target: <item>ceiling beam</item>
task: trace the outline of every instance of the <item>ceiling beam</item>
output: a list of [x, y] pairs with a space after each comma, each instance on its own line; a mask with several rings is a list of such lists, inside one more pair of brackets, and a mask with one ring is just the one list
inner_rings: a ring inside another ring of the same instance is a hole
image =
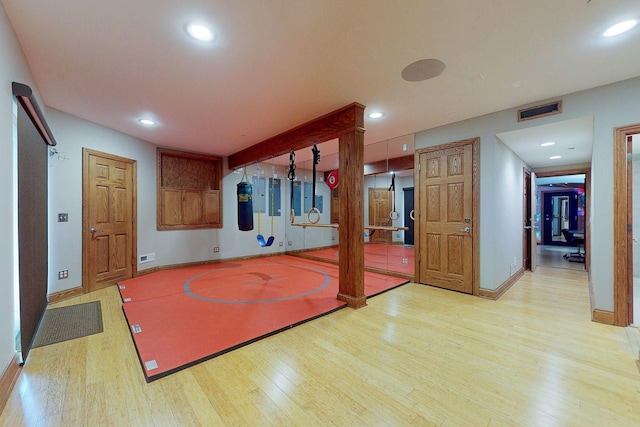
[[368, 175], [393, 171], [400, 171], [414, 169], [414, 154], [410, 155], [387, 159], [370, 163], [364, 165], [364, 176]]
[[266, 160], [297, 150], [309, 147], [315, 143], [319, 144], [339, 137], [347, 133], [357, 130], [364, 130], [364, 105], [355, 102], [346, 106], [275, 136], [228, 156], [228, 168], [232, 170], [254, 163]]
[[[395, 172], [414, 169], [414, 154], [410, 155], [373, 162], [364, 165], [364, 176], [393, 171]], [[332, 170], [324, 171], [324, 181], [328, 179], [329, 174], [333, 172]]]

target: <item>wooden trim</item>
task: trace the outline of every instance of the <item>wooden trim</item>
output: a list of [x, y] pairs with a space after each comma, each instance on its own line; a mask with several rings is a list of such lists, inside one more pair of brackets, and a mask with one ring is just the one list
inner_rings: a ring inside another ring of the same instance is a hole
[[524, 270], [528, 269], [535, 270], [535, 266], [530, 265], [532, 264], [531, 243], [529, 237], [534, 240], [535, 234], [533, 229], [525, 229], [524, 227], [529, 225], [532, 226], [530, 223], [531, 218], [528, 215], [528, 208], [531, 202], [531, 195], [529, 194], [531, 190], [531, 172], [523, 166], [523, 204], [522, 208], [523, 216], [522, 245], [522, 261]]
[[630, 189], [628, 183], [628, 175], [630, 171], [627, 159], [628, 152], [627, 145], [627, 136], [640, 133], [640, 124], [614, 128], [614, 185], [613, 190], [614, 198], [614, 230], [613, 234], [614, 250], [614, 258], [613, 262], [614, 272], [614, 320], [613, 324], [617, 326], [628, 326], [632, 321], [632, 315], [627, 298], [633, 291], [633, 264], [628, 261], [631, 254], [630, 248], [632, 233], [628, 227], [634, 223], [629, 216], [631, 202], [628, 197]]
[[480, 161], [479, 157], [480, 153], [479, 148], [480, 138], [479, 137], [469, 140], [472, 145], [472, 160], [473, 164], [472, 175], [472, 205], [473, 209], [472, 218], [472, 223], [474, 227], [473, 250], [473, 294], [478, 295], [480, 288], [480, 237], [481, 233], [480, 224], [480, 192], [479, 173]]
[[66, 290], [65, 290], [48, 295], [48, 302], [51, 304], [59, 302], [68, 299], [79, 296], [84, 294], [84, 290], [82, 286]]
[[414, 169], [414, 154], [395, 158], [385, 159], [375, 162], [369, 163], [364, 165], [364, 176], [368, 175], [382, 173], [387, 173], [391, 171], [400, 171]]
[[524, 267], [522, 267], [508, 279], [504, 282], [497, 288], [495, 290], [483, 289], [478, 290], [477, 296], [493, 300], [497, 300], [508, 290], [521, 278], [523, 277], [525, 271]]
[[245, 165], [262, 161], [288, 153], [292, 150], [297, 150], [309, 147], [316, 143], [320, 143], [338, 138], [345, 134], [359, 130], [364, 132], [364, 105], [355, 102], [298, 126], [287, 131], [230, 155], [228, 159], [228, 168], [234, 170]]
[[22, 370], [21, 366], [18, 359], [17, 353], [11, 360], [0, 377], [0, 414], [3, 411]]
[[[370, 163], [364, 165], [364, 174], [365, 176], [373, 174], [384, 173], [391, 171], [399, 171], [410, 170], [414, 168], [414, 154], [410, 155], [387, 159], [382, 160]], [[328, 176], [334, 171], [330, 170], [324, 172], [324, 179], [326, 182]]]
[[615, 314], [614, 312], [596, 309], [593, 309], [592, 314], [592, 321], [596, 322], [610, 325], [614, 325]]

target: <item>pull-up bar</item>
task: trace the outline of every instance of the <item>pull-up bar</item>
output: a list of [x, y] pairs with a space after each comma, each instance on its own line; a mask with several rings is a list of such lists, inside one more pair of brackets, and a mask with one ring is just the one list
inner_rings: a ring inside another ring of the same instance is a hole
[[[364, 226], [364, 230], [371, 230], [392, 231], [406, 231], [410, 229], [407, 227], [385, 226], [377, 226], [372, 225], [368, 226]], [[312, 223], [292, 223], [291, 226], [297, 226], [305, 228], [308, 227], [331, 228], [335, 228], [335, 229], [339, 228], [339, 224], [335, 223], [326, 224]]]

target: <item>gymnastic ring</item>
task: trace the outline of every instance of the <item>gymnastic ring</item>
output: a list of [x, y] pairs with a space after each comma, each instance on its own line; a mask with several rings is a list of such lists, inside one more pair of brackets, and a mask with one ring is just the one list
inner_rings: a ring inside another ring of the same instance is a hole
[[295, 220], [295, 211], [296, 210], [292, 209], [290, 211], [290, 224], [294, 224]]
[[390, 219], [395, 220], [399, 219], [399, 213], [396, 211], [391, 211], [389, 215]]
[[410, 215], [411, 220], [415, 220], [414, 215], [415, 210], [414, 212], [413, 208], [410, 212], [409, 217]]
[[[312, 224], [315, 224], [319, 222], [320, 220], [320, 213], [319, 209], [314, 207], [315, 208], [310, 209], [307, 214], [308, 221]], [[315, 218], [315, 222], [313, 219], [312, 221], [312, 214], [315, 213], [317, 214], [317, 218]]]

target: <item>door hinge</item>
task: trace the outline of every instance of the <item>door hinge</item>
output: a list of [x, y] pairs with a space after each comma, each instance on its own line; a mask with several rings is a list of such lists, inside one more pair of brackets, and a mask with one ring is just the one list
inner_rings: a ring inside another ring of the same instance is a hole
[[421, 163], [418, 163], [418, 171], [422, 170], [421, 169]]
[[632, 231], [632, 224], [627, 224], [627, 232], [632, 233], [633, 229]]
[[632, 162], [632, 153], [627, 153], [626, 158], [627, 158], [627, 162]]

